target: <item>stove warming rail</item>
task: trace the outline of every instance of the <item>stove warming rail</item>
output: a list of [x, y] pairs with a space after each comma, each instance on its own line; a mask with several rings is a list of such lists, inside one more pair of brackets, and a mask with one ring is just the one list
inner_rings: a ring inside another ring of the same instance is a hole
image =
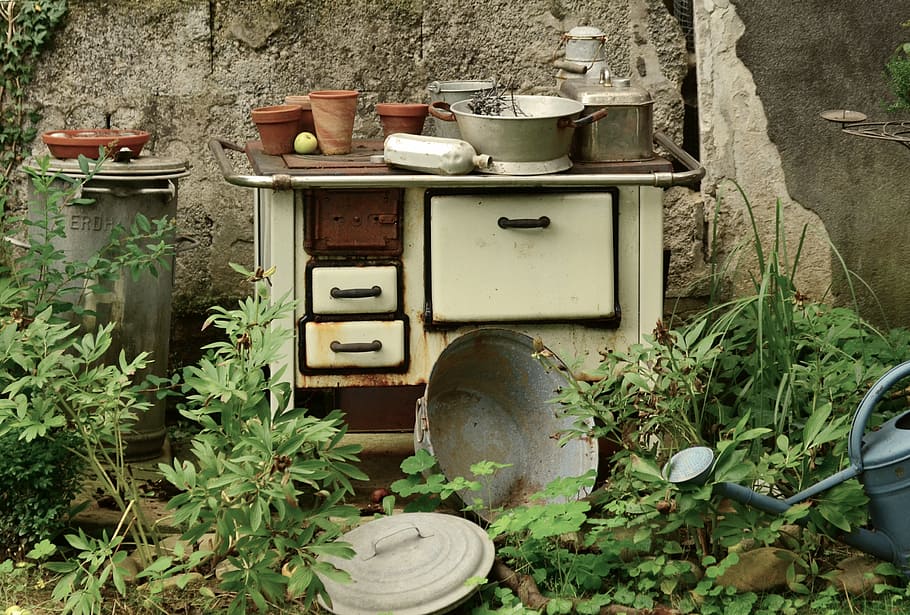
[[663, 187], [695, 184], [705, 176], [705, 168], [661, 131], [653, 134], [653, 141], [663, 148], [688, 170], [681, 172], [583, 174], [561, 173], [525, 176], [478, 174], [447, 176], [427, 174], [351, 175], [293, 175], [282, 173], [271, 175], [249, 175], [236, 173], [224, 149], [244, 152], [244, 148], [217, 138], [211, 138], [209, 145], [224, 178], [230, 184], [246, 187], [276, 190], [291, 190], [309, 188], [393, 188], [405, 185], [418, 185], [430, 188], [510, 187], [533, 188], [568, 187], [589, 187], [593, 185], [633, 185]]

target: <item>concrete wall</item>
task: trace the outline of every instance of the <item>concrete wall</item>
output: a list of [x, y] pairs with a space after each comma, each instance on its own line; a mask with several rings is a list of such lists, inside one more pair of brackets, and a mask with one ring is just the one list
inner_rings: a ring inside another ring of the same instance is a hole
[[[257, 137], [249, 112], [254, 107], [282, 102], [285, 95], [329, 87], [361, 90], [355, 137], [377, 137], [381, 131], [372, 106], [379, 101], [426, 101], [426, 85], [433, 80], [495, 78], [514, 85], [521, 93], [553, 93], [555, 71], [547, 63], [565, 32], [575, 25], [596, 25], [608, 33], [608, 61], [616, 74], [632, 76], [635, 84], [649, 89], [655, 99], [656, 127], [679, 139], [683, 112], [680, 84], [686, 72], [687, 55], [681, 29], [661, 0], [460, 0], [444, 3], [409, 0], [357, 0], [341, 3], [330, 0], [130, 0], [72, 0], [65, 27], [55, 35], [53, 46], [42, 58], [31, 92], [44, 114], [42, 129], [99, 127], [142, 128], [154, 133], [148, 150], [155, 155], [189, 161], [191, 176], [180, 180], [178, 219], [181, 233], [199, 242], [196, 248], [179, 254], [176, 275], [175, 308], [179, 313], [194, 313], [214, 303], [248, 292], [227, 263], [252, 263], [252, 193], [224, 182], [208, 149], [207, 140], [215, 135], [240, 144]], [[36, 155], [46, 151], [39, 141], [34, 148]]]
[[[780, 198], [791, 257], [795, 253], [800, 232], [808, 228], [797, 281], [802, 294], [843, 304], [852, 304], [854, 294], [845, 272], [847, 268], [861, 314], [882, 326], [910, 326], [910, 285], [904, 270], [910, 254], [907, 218], [909, 151], [897, 143], [846, 135], [839, 127], [818, 117], [826, 109], [854, 109], [868, 114], [869, 121], [908, 120], [883, 110], [890, 97], [882, 67], [899, 42], [910, 40], [910, 32], [899, 25], [909, 18], [907, 3], [899, 0], [812, 0], [796, 3], [765, 2], [761, 0], [694, 0], [702, 155], [710, 175], [702, 188], [709, 200], [726, 194], [721, 209], [719, 251], [741, 265], [750, 263], [748, 258], [737, 258], [735, 247], [751, 235], [743, 201], [736, 194], [729, 180], [736, 179], [752, 203], [764, 236], [770, 243], [776, 203]], [[746, 285], [744, 274], [738, 277], [740, 288]]]
[[[356, 0], [344, 3], [321, 0], [150, 0], [144, 2], [71, 0], [65, 27], [55, 34], [53, 46], [42, 57], [30, 95], [43, 109], [42, 129], [93, 127], [145, 128], [154, 134], [148, 150], [158, 156], [187, 160], [191, 174], [180, 181], [179, 232], [198, 241], [198, 247], [178, 255], [175, 309], [189, 314], [248, 291], [227, 263], [252, 263], [251, 192], [224, 183], [206, 144], [213, 135], [241, 144], [257, 137], [249, 113], [253, 107], [282, 102], [284, 95], [325, 88], [354, 88], [362, 92], [355, 131], [358, 138], [379, 136], [375, 102], [426, 100], [426, 86], [431, 80], [497, 78], [524, 93], [552, 94], [555, 73], [546, 61], [559, 46], [561, 35], [575, 25], [596, 25], [608, 33], [607, 57], [615, 73], [629, 75], [655, 97], [656, 127], [681, 141], [684, 115], [699, 123], [693, 147], [709, 171], [700, 193], [677, 188], [667, 191], [665, 246], [671, 253], [667, 308], [707, 293], [708, 254], [712, 251], [731, 266], [727, 288], [748, 290], [752, 231], [745, 204], [731, 180], [738, 182], [751, 203], [763, 239], [773, 237], [776, 203], [780, 202], [789, 250], [792, 254], [805, 227], [806, 237], [797, 279], [801, 293], [846, 304], [852, 296], [839, 259], [872, 289], [853, 279], [862, 313], [879, 324], [910, 325], [910, 287], [902, 272], [910, 254], [906, 219], [908, 150], [898, 144], [851, 136], [817, 117], [825, 109], [851, 107], [877, 120], [888, 119], [882, 103], [889, 98], [881, 70], [889, 54], [909, 33], [898, 26], [908, 16], [902, 0], [811, 0], [795, 4], [756, 0], [676, 0], [675, 5], [694, 14], [695, 52], [687, 55], [673, 0], [456, 0], [445, 4], [408, 0]], [[691, 66], [697, 70], [697, 88], [682, 85]], [[33, 153], [46, 152], [39, 141]]]

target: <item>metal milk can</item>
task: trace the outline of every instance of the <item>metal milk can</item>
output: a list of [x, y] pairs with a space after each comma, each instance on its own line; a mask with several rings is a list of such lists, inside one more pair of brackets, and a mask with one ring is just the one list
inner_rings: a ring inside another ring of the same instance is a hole
[[554, 60], [553, 65], [560, 69], [557, 74], [557, 87], [565, 80], [580, 79], [598, 79], [602, 71], [606, 68], [604, 48], [606, 38], [604, 32], [598, 28], [589, 26], [576, 26], [563, 35], [562, 40], [564, 47], [564, 60]]

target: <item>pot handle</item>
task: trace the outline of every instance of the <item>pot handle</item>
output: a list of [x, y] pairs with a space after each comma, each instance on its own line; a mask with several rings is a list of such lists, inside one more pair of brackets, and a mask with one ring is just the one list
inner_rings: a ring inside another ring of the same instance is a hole
[[455, 114], [450, 109], [449, 103], [442, 101], [435, 101], [429, 105], [428, 111], [430, 115], [440, 120], [450, 122], [455, 120]]
[[583, 117], [573, 120], [565, 118], [559, 120], [559, 127], [565, 127], [569, 126], [576, 127], [585, 126], [591, 124], [600, 120], [608, 115], [609, 108], [605, 107], [595, 112]]

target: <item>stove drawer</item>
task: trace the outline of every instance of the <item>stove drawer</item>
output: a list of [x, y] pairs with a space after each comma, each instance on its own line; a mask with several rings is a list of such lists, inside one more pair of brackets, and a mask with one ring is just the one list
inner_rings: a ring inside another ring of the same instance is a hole
[[601, 320], [615, 317], [613, 195], [608, 192], [460, 195], [433, 195], [429, 204], [430, 280], [429, 300], [432, 322], [535, 321]]
[[395, 313], [398, 308], [398, 271], [396, 266], [382, 266], [352, 267], [327, 267], [317, 266], [310, 269], [312, 313], [319, 315]]
[[304, 369], [388, 368], [404, 369], [406, 360], [406, 328], [403, 320], [393, 321], [354, 321], [319, 323], [314, 322], [304, 323]]

